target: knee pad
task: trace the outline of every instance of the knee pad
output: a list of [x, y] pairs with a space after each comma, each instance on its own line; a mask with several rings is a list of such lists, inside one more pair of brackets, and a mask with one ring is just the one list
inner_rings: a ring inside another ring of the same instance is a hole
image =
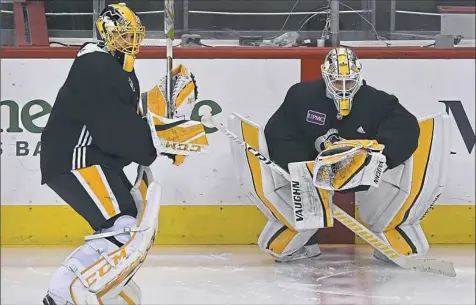
[[[155, 181], [148, 185], [137, 219], [130, 216], [122, 216], [116, 219], [113, 226], [85, 238], [86, 243], [75, 250], [55, 273], [51, 281], [49, 294], [56, 300], [55, 295], [59, 299], [65, 300], [74, 304], [100, 304], [99, 300], [107, 294], [112, 295], [119, 293], [124, 285], [129, 281], [142, 264], [154, 242], [157, 230], [160, 205], [160, 187]], [[110, 241], [111, 236], [115, 238], [119, 244]]]
[[450, 152], [449, 120], [447, 115], [443, 114], [420, 121], [420, 135], [418, 147], [412, 156], [401, 165], [384, 173], [380, 186], [376, 188], [371, 188], [365, 192], [356, 193], [356, 200], [359, 207], [359, 215], [362, 220], [369, 225], [369, 229], [376, 233], [380, 233], [395, 249], [403, 254], [422, 254], [428, 252], [428, 243], [420, 225], [421, 221], [442, 192], [445, 186]]
[[[299, 250], [303, 249], [310, 239], [316, 232], [318, 230], [312, 230], [297, 232], [285, 226], [281, 223], [277, 221], [268, 221], [260, 235], [258, 241], [258, 245], [260, 249], [279, 259], [292, 255]], [[312, 246], [316, 246], [318, 243], [314, 243]], [[318, 253], [314, 253], [314, 255]]]

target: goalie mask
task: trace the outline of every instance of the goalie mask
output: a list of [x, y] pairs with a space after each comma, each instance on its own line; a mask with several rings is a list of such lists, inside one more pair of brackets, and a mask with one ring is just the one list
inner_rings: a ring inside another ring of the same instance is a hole
[[96, 29], [101, 42], [107, 50], [117, 58], [122, 64], [125, 71], [130, 72], [133, 70], [135, 55], [139, 52], [140, 46], [144, 39], [145, 35], [145, 28], [136, 14], [123, 3], [109, 5], [101, 12], [100, 16], [96, 22]]
[[339, 47], [331, 50], [326, 57], [324, 62], [321, 66], [322, 76], [326, 84], [328, 96], [333, 99], [338, 112], [338, 118], [340, 119], [345, 116], [349, 115], [352, 105], [352, 101], [355, 95], [362, 85], [362, 81], [360, 73], [361, 69], [361, 64], [352, 50], [343, 47]]

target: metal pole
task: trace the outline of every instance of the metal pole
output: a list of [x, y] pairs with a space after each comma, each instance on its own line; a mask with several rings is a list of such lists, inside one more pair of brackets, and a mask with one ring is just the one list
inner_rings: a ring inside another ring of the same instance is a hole
[[340, 45], [339, 28], [339, 0], [329, 0], [330, 2], [330, 29], [331, 43], [333, 47], [336, 47]]
[[183, 33], [188, 33], [189, 27], [189, 1], [187, 0], [183, 0]]
[[99, 0], [93, 0], [93, 38], [95, 42], [97, 39], [96, 26], [95, 24], [99, 16]]
[[174, 26], [175, 18], [174, 4], [174, 0], [164, 0], [164, 29], [166, 40], [166, 54], [167, 62], [166, 60], [167, 69], [166, 88], [167, 118], [172, 118], [176, 111], [174, 102], [172, 104], [172, 79], [173, 57], [173, 44], [175, 37], [175, 30]]
[[376, 21], [377, 7], [376, 0], [370, 0], [371, 14], [371, 22], [375, 29], [376, 29]]
[[[370, 28], [368, 23], [366, 22], [362, 19], [360, 23], [360, 30], [364, 32], [365, 31], [369, 31]], [[361, 10], [364, 10], [368, 11], [368, 4], [368, 0], [361, 0]], [[369, 14], [370, 13], [366, 12], [361, 14], [364, 15], [366, 19], [370, 19]]]
[[395, 32], [396, 13], [396, 0], [390, 0], [390, 31], [391, 33]]
[[98, 39], [96, 29], [96, 22], [99, 17], [100, 12], [104, 9], [105, 5], [105, 0], [93, 0], [93, 39], [96, 41]]

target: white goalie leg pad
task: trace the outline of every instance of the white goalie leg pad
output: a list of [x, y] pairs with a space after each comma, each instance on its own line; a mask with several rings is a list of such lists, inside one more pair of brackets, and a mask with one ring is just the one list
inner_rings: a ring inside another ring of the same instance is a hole
[[[86, 291], [80, 296], [74, 293], [77, 289], [74, 285], [84, 287], [81, 281], [78, 281], [77, 273], [79, 274], [89, 266], [92, 266], [100, 261], [102, 253], [109, 253], [118, 250], [118, 246], [105, 238], [90, 239], [83, 245], [79, 247], [75, 250], [67, 257], [62, 265], [53, 275], [50, 282], [50, 286], [48, 294], [52, 296], [57, 305], [70, 304], [81, 304], [87, 301], [91, 304], [99, 303], [97, 295], [93, 292]], [[137, 222], [136, 218], [129, 216], [122, 216], [117, 219], [112, 227], [104, 230], [105, 233], [118, 231], [122, 230], [126, 227], [134, 226]], [[130, 238], [130, 233], [125, 233], [113, 235], [115, 239], [122, 243], [126, 243]], [[91, 278], [83, 281], [90, 282], [95, 281], [97, 277], [93, 274]], [[109, 271], [105, 267], [104, 271]]]
[[261, 154], [267, 158], [269, 157], [265, 136], [261, 128], [257, 125], [237, 114], [233, 114], [228, 121], [228, 126], [229, 130], [258, 151], [247, 151], [239, 144], [230, 139], [230, 146], [236, 175], [239, 183], [247, 194], [268, 219], [278, 221], [294, 231], [295, 226], [293, 213], [290, 184], [286, 179], [275, 173], [267, 166], [263, 165], [253, 154]]
[[427, 253], [429, 246], [424, 233], [420, 225], [421, 221], [439, 197], [445, 187], [451, 146], [449, 118], [445, 113], [420, 120], [420, 137], [417, 149], [413, 155], [401, 165], [384, 173], [379, 188], [371, 188], [366, 192], [360, 192], [356, 194], [356, 202], [359, 207], [360, 218], [366, 223], [373, 232], [382, 233], [387, 241], [398, 251], [403, 254], [414, 255], [423, 255]]
[[[161, 189], [157, 182], [151, 182], [148, 187], [145, 202], [137, 219], [130, 216], [122, 216], [117, 219], [114, 226], [98, 234], [86, 237], [86, 244], [80, 247], [68, 257], [63, 265], [53, 277], [50, 291], [52, 295], [56, 295], [74, 304], [100, 304], [100, 299], [111, 290], [117, 287], [138, 270], [144, 261], [150, 248], [152, 247], [157, 231]], [[119, 248], [104, 238], [112, 236], [125, 244]]]
[[266, 140], [262, 128], [237, 114], [233, 114], [230, 118], [228, 124], [231, 131], [259, 152], [253, 151], [247, 151], [239, 144], [230, 139], [231, 150], [235, 169], [239, 182], [261, 211], [271, 220], [276, 220], [296, 231], [304, 231], [333, 226], [332, 208], [332, 192], [315, 188], [313, 184], [312, 171], [313, 161], [308, 164], [304, 162], [290, 163], [289, 169], [292, 180], [292, 184], [282, 176], [276, 173], [269, 167], [263, 164], [254, 156], [261, 154], [265, 157], [269, 158]]
[[268, 253], [274, 257], [279, 261], [288, 261], [310, 257], [312, 257], [320, 254], [320, 250], [317, 243], [309, 246], [305, 246], [309, 240], [318, 230], [310, 230], [301, 232], [297, 232], [288, 228], [278, 221], [273, 221], [269, 220], [263, 229], [258, 240], [258, 245], [260, 249]]
[[288, 167], [291, 179], [292, 200], [294, 209], [294, 215], [295, 227], [297, 231], [302, 231], [323, 228], [332, 227], [334, 223], [333, 212], [333, 191], [325, 190], [314, 186], [313, 177], [314, 160], [308, 162], [297, 162], [289, 163]]

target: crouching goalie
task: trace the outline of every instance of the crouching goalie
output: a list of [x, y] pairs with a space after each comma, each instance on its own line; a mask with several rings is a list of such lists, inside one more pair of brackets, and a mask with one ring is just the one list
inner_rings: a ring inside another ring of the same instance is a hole
[[[43, 305], [90, 304], [141, 304], [141, 291], [132, 278], [144, 262], [156, 236], [160, 206], [161, 187], [154, 179], [149, 167], [159, 155], [165, 155], [172, 159], [175, 165], [180, 165], [186, 156], [206, 152], [208, 145], [203, 124], [190, 120], [190, 112], [197, 97], [196, 85], [193, 76], [184, 66], [180, 65], [174, 69], [172, 82], [173, 94], [169, 104], [164, 97], [165, 80], [141, 96], [138, 81], [133, 68], [135, 56], [144, 37], [144, 29], [138, 17], [124, 4], [114, 4], [106, 7], [96, 22], [100, 42], [83, 45], [74, 61], [64, 85], [60, 89], [50, 116], [42, 135], [41, 169], [42, 181], [87, 221], [95, 233], [86, 237], [84, 243], [70, 254], [52, 276], [47, 294], [43, 301]], [[122, 169], [132, 163], [138, 164], [137, 178], [132, 186]], [[169, 108], [173, 108], [173, 116], [166, 117]]]
[[[289, 89], [284, 101], [268, 121], [263, 133], [259, 126], [236, 114], [231, 116], [228, 123], [230, 130], [261, 153], [289, 172], [292, 183], [285, 179], [260, 162], [250, 151], [246, 151], [236, 142], [230, 142], [236, 169], [240, 182], [268, 219], [258, 241], [259, 247], [270, 254], [278, 261], [282, 262], [318, 256], [320, 252], [316, 237], [317, 229], [333, 227], [333, 193], [338, 192], [357, 192], [360, 217], [372, 231], [403, 255], [425, 255], [430, 247], [419, 223], [443, 189], [450, 152], [449, 124], [447, 114], [441, 114], [419, 120], [402, 106], [396, 97], [367, 85], [361, 77], [361, 64], [352, 50], [345, 48], [334, 48], [329, 52], [321, 67], [323, 80], [300, 82]], [[376, 249], [374, 257], [386, 260], [385, 256]]]

